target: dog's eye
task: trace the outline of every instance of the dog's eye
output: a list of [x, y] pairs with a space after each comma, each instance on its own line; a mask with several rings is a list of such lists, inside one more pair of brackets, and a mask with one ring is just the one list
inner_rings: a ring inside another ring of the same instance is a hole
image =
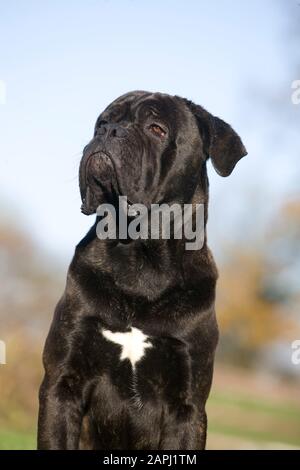
[[149, 127], [150, 131], [155, 135], [160, 138], [161, 138], [165, 137], [166, 133], [166, 131], [159, 125], [155, 123], [152, 123]]

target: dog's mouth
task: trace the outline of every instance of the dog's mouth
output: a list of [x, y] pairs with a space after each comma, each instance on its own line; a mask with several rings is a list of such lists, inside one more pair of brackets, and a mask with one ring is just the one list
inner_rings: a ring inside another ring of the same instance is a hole
[[[105, 197], [105, 203], [111, 204], [114, 208], [118, 211], [122, 210], [130, 218], [135, 218], [138, 214], [138, 212], [134, 206], [134, 203], [129, 202], [126, 196], [117, 195], [112, 192]], [[94, 205], [94, 195], [89, 185], [88, 185], [86, 189], [86, 193], [82, 200], [81, 212], [86, 215], [90, 215], [95, 212]], [[126, 203], [120, 203], [120, 199], [126, 198]], [[101, 202], [98, 200], [96, 209], [100, 206]], [[102, 188], [101, 182], [100, 187]]]
[[85, 215], [89, 215], [95, 212], [99, 204], [103, 203], [108, 195], [111, 191], [111, 188], [115, 179], [113, 163], [108, 155], [102, 152], [95, 152], [90, 154], [84, 154], [80, 166], [79, 177], [79, 181], [82, 203], [81, 210]]
[[[139, 214], [133, 206], [134, 202], [129, 199], [120, 186], [117, 176], [115, 165], [113, 160], [109, 154], [102, 152], [96, 152], [84, 158], [80, 168], [80, 188], [82, 200], [81, 212], [86, 215], [90, 215], [96, 212], [98, 207], [104, 203], [113, 205], [117, 212], [121, 210], [127, 213], [129, 218], [134, 218]], [[120, 196], [122, 201], [120, 203]]]

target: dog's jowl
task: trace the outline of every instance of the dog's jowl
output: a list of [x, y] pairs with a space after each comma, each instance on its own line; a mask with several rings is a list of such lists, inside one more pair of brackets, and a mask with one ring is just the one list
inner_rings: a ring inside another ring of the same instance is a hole
[[115, 238], [98, 238], [97, 227], [105, 211], [98, 211], [99, 206], [109, 205], [120, 211], [117, 200], [126, 196], [129, 208], [124, 223], [129, 225], [137, 216], [136, 205], [144, 205], [146, 216], [153, 204], [189, 206], [193, 212], [200, 204], [204, 206], [204, 227], [207, 221], [208, 189], [206, 162], [210, 158], [215, 169], [222, 176], [228, 176], [246, 152], [239, 136], [228, 124], [186, 99], [159, 93], [135, 91], [118, 98], [103, 111], [97, 120], [93, 138], [84, 149], [79, 171], [82, 211], [86, 215], [97, 214], [94, 225], [76, 248], [68, 273], [65, 291], [57, 306], [44, 350], [45, 375], [40, 390], [38, 449], [143, 449], [147, 450], [172, 449], [205, 449], [207, 421], [205, 407], [211, 386], [214, 357], [218, 334], [214, 305], [217, 270], [204, 233], [199, 249], [188, 250], [184, 233], [180, 239], [170, 231], [170, 237], [124, 238], [124, 227], [116, 227]]

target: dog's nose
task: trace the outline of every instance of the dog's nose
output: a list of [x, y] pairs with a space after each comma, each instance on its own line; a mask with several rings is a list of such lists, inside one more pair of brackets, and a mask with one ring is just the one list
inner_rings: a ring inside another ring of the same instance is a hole
[[115, 124], [107, 123], [108, 124], [103, 124], [98, 131], [98, 134], [101, 135], [106, 135], [106, 138], [111, 137], [124, 137], [126, 133], [125, 129], [120, 125], [119, 124]]

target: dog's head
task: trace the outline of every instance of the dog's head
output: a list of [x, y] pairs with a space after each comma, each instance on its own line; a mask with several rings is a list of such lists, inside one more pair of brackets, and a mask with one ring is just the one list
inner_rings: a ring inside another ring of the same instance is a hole
[[240, 138], [230, 126], [219, 118], [213, 116], [200, 106], [180, 97], [142, 91], [135, 91], [122, 96], [110, 104], [98, 118], [95, 127], [94, 137], [84, 149], [79, 171], [82, 202], [82, 211], [86, 214], [93, 214], [102, 202], [114, 202], [116, 196], [127, 196], [129, 203], [141, 203], [145, 205], [167, 203], [189, 203], [198, 187], [206, 193], [206, 160], [210, 157], [217, 172], [223, 176], [229, 176], [238, 160], [247, 154], [246, 150]]

